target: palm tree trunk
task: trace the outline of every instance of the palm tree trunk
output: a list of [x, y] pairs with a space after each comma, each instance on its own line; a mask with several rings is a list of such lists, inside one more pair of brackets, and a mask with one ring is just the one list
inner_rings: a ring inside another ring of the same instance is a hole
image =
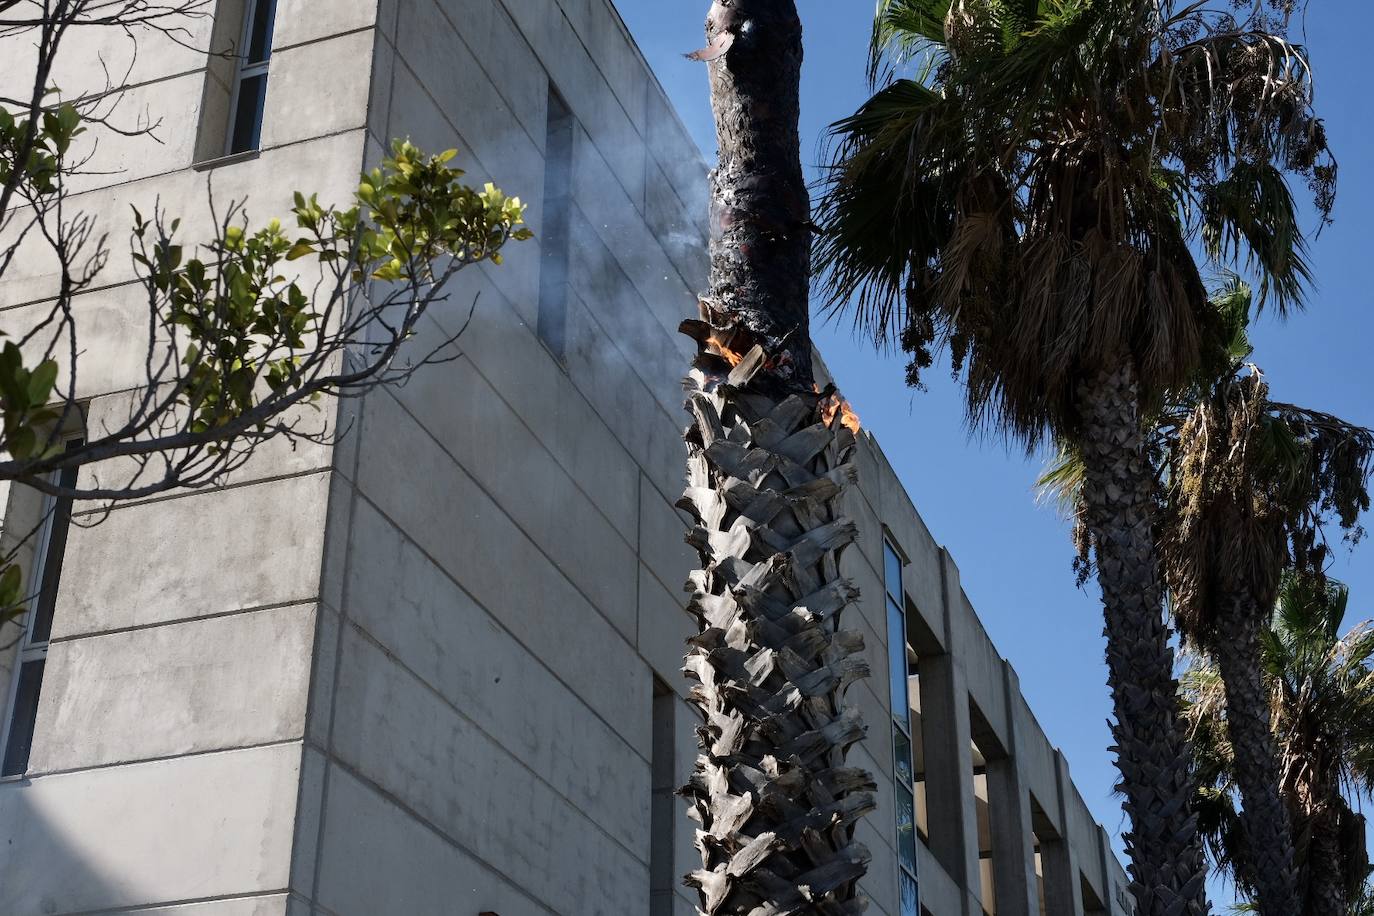
[[1268, 695], [1264, 685], [1260, 630], [1272, 601], [1260, 603], [1247, 594], [1235, 594], [1219, 611], [1217, 640], [1212, 648], [1226, 689], [1227, 725], [1235, 762], [1235, 771], [1243, 805], [1241, 816], [1247, 839], [1246, 850], [1258, 898], [1259, 911], [1267, 916], [1285, 916], [1300, 911], [1290, 818], [1279, 789], [1279, 765], [1272, 732]]
[[1307, 892], [1302, 916], [1346, 916], [1347, 909], [1345, 876], [1343, 866], [1344, 857], [1340, 835], [1339, 820], [1334, 805], [1330, 807], [1315, 820], [1308, 858]]
[[854, 434], [821, 415], [825, 394], [814, 391], [809, 333], [809, 202], [801, 170], [798, 129], [801, 28], [793, 0], [716, 0], [708, 24], [709, 47], [697, 56], [708, 61], [721, 160], [712, 175], [711, 290], [702, 302], [702, 320], [684, 322], [683, 331], [696, 340], [699, 352], [688, 380], [688, 487], [679, 505], [695, 519], [688, 538], [702, 559], [687, 585], [698, 632], [689, 642], [684, 671], [695, 682], [690, 699], [704, 718], [697, 732], [701, 751], [684, 794], [697, 829], [702, 868], [685, 879], [700, 892], [700, 912], [713, 916], [857, 916], [867, 905], [857, 887], [870, 855], [852, 836], [858, 819], [875, 807], [871, 775], [844, 765], [847, 751], [866, 731], [857, 711], [843, 702], [848, 684], [869, 674], [861, 634], [841, 629], [840, 616], [858, 594], [839, 572], [838, 554], [855, 539], [855, 526], [841, 511], [842, 490], [853, 481]]
[[1086, 477], [1084, 491], [1087, 524], [1094, 541], [1106, 621], [1107, 657], [1116, 721], [1113, 728], [1125, 808], [1132, 825], [1125, 837], [1139, 916], [1202, 916], [1208, 912], [1205, 890], [1206, 873], [1201, 843], [1191, 809], [1193, 783], [1174, 674], [1174, 655], [1163, 613], [1162, 593], [1154, 535], [1153, 472], [1144, 449], [1134, 365], [1124, 358], [1085, 383], [1078, 392]]

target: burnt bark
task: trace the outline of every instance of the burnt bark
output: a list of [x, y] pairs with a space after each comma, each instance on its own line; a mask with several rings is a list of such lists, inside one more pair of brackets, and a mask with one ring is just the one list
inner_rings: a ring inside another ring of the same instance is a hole
[[810, 202], [801, 164], [799, 124], [802, 28], [794, 0], [716, 0], [709, 13], [707, 36], [711, 49], [726, 48], [709, 66], [712, 105], [718, 139], [718, 162], [711, 174], [711, 274], [708, 301], [751, 330], [769, 354], [771, 374], [804, 391], [813, 383], [809, 317], [810, 257]]
[[1230, 596], [1219, 610], [1216, 636], [1211, 647], [1226, 690], [1227, 726], [1235, 761], [1234, 771], [1242, 800], [1241, 820], [1246, 834], [1247, 866], [1256, 889], [1259, 912], [1268, 916], [1295, 914], [1300, 910], [1290, 817], [1280, 792], [1278, 757], [1272, 731], [1268, 694], [1263, 679], [1263, 662], [1260, 632], [1273, 601], [1262, 602], [1242, 592]]
[[687, 584], [697, 632], [689, 641], [684, 670], [694, 684], [689, 700], [703, 717], [697, 732], [700, 750], [690, 782], [680, 790], [696, 823], [702, 867], [684, 879], [700, 893], [699, 913], [720, 916], [858, 916], [868, 903], [857, 887], [870, 855], [853, 837], [858, 820], [875, 807], [875, 785], [869, 773], [846, 765], [847, 751], [866, 734], [862, 718], [844, 699], [850, 683], [869, 674], [861, 633], [844, 629], [840, 620], [858, 592], [840, 572], [839, 557], [856, 536], [856, 525], [842, 513], [843, 492], [854, 481], [855, 434], [843, 426], [831, 389], [815, 390], [809, 331], [809, 202], [801, 168], [798, 130], [801, 26], [793, 0], [717, 0], [709, 12], [707, 48], [693, 56], [707, 62], [721, 154], [711, 178], [711, 277], [698, 320], [683, 323], [699, 350], [688, 379], [687, 488], [679, 505], [695, 522], [687, 538], [702, 560]]
[[1201, 916], [1209, 912], [1205, 891], [1206, 870], [1201, 842], [1191, 808], [1193, 781], [1174, 673], [1175, 658], [1163, 612], [1161, 578], [1154, 534], [1153, 471], [1145, 451], [1134, 368], [1128, 357], [1089, 378], [1078, 391], [1085, 472], [1084, 498], [1087, 524], [1093, 538], [1105, 613], [1109, 678], [1116, 720], [1113, 727], [1124, 804], [1131, 826], [1125, 837], [1138, 916]]

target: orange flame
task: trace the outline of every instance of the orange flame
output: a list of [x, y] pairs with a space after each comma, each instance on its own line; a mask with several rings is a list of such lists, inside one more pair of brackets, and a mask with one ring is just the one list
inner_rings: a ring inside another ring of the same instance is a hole
[[727, 346], [725, 342], [715, 334], [708, 336], [708, 340], [715, 349], [717, 353], [725, 359], [732, 367], [737, 366], [743, 361], [743, 354], [738, 353]]
[[[820, 405], [823, 419], [827, 426], [831, 425], [838, 413], [842, 425], [847, 428], [856, 436], [861, 432], [861, 420], [848, 401], [843, 399], [837, 394], [830, 394]], [[815, 386], [819, 393], [819, 386]]]

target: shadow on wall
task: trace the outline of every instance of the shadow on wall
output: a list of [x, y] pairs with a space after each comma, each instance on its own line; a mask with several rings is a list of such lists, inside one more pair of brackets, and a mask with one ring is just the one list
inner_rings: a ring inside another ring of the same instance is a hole
[[110, 846], [119, 844], [119, 837], [96, 836], [81, 819], [82, 806], [63, 805], [61, 811], [44, 810], [41, 789], [26, 779], [7, 782], [0, 786], [0, 886], [0, 912], [14, 916], [52, 916], [106, 906], [113, 900], [137, 896], [128, 876], [120, 877], [111, 863], [102, 864], [102, 859], [108, 859]]

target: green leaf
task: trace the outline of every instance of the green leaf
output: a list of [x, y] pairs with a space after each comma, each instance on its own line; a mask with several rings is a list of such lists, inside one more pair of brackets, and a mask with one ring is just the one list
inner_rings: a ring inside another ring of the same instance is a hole
[[11, 562], [0, 575], [0, 608], [9, 608], [19, 604], [22, 599], [23, 579], [22, 571], [19, 565]]
[[15, 458], [22, 460], [31, 456], [37, 445], [37, 436], [32, 428], [25, 426], [14, 431], [9, 440], [9, 450]]
[[38, 405], [45, 404], [49, 399], [55, 385], [58, 373], [58, 364], [53, 359], [47, 359], [33, 370], [29, 380], [29, 404]]

